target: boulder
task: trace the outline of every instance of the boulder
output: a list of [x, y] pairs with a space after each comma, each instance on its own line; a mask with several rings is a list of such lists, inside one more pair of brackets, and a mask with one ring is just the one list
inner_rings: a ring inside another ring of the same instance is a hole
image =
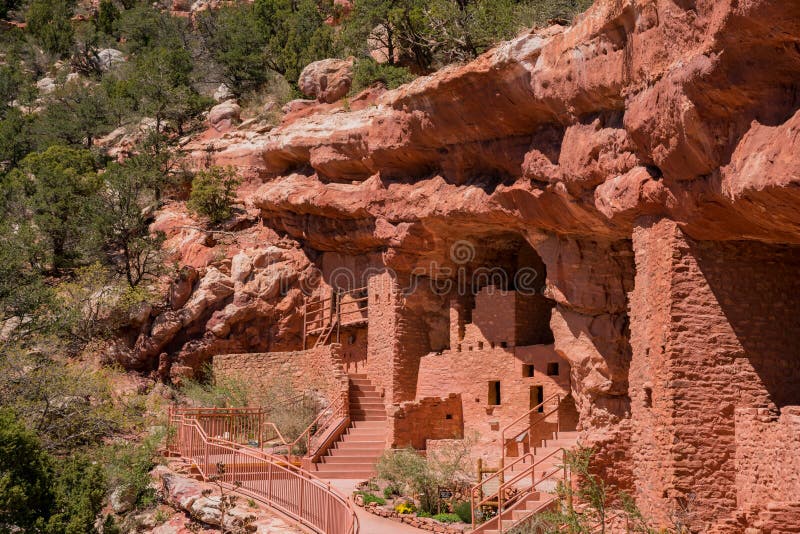
[[213, 99], [218, 102], [223, 102], [233, 98], [235, 96], [227, 85], [223, 83], [218, 86], [213, 95]]
[[107, 72], [117, 65], [125, 62], [125, 58], [123, 52], [112, 48], [106, 48], [108, 49], [103, 49], [97, 52], [97, 58], [98, 66], [102, 72]]
[[55, 90], [56, 86], [56, 82], [54, 78], [48, 77], [44, 77], [36, 82], [36, 86], [41, 94], [47, 94], [51, 93]]
[[208, 114], [208, 121], [211, 126], [218, 130], [222, 130], [230, 128], [233, 124], [235, 122], [239, 121], [241, 109], [235, 100], [228, 100], [213, 107]]
[[351, 58], [347, 60], [329, 59], [317, 61], [310, 64], [303, 70], [298, 81], [299, 87], [304, 94], [325, 103], [333, 103], [346, 96], [351, 87], [353, 75], [353, 64], [354, 60]]
[[110, 505], [116, 514], [123, 514], [133, 509], [136, 503], [137, 497], [137, 492], [132, 486], [126, 485], [120, 485], [113, 490], [109, 498]]

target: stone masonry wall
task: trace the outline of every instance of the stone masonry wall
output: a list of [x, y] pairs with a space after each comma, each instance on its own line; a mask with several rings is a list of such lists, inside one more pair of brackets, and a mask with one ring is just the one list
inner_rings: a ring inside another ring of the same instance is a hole
[[[246, 381], [255, 390], [266, 390], [278, 383], [288, 381], [296, 391], [317, 390], [330, 401], [334, 401], [340, 395], [348, 389], [347, 377], [341, 365], [338, 345], [328, 345], [303, 351], [266, 353], [227, 354], [214, 356], [212, 365], [215, 377], [231, 377]], [[252, 402], [259, 403], [257, 398]]]
[[756, 503], [791, 500], [800, 501], [800, 406], [784, 407], [779, 417], [765, 408], [739, 408], [735, 411], [736, 473], [737, 499], [740, 508]]
[[396, 334], [399, 302], [391, 276], [387, 272], [371, 276], [368, 282], [369, 306], [369, 323], [367, 345], [368, 356], [364, 368], [366, 374], [378, 391], [383, 393], [385, 399], [392, 399], [394, 395], [393, 390], [393, 377], [397, 343]]
[[464, 425], [461, 396], [456, 393], [443, 398], [428, 397], [415, 402], [406, 402], [389, 409], [389, 434], [388, 442], [391, 448], [402, 448], [410, 446], [418, 450], [426, 449], [426, 440], [459, 439], [464, 438]]
[[795, 275], [800, 263], [799, 250], [745, 242], [722, 243], [696, 242], [685, 236], [673, 221], [663, 221], [642, 223], [633, 235], [637, 269], [636, 286], [630, 297], [632, 359], [630, 379], [634, 469], [639, 501], [645, 515], [667, 525], [670, 513], [682, 501], [693, 495], [689, 521], [693, 529], [706, 530], [737, 509], [737, 482], [735, 411], [738, 407], [774, 409], [799, 401], [800, 362], [796, 341], [800, 335], [800, 301], [795, 297], [800, 289], [800, 279]]
[[[531, 387], [543, 386], [545, 398], [557, 392], [565, 396], [569, 391], [570, 370], [567, 362], [555, 353], [552, 346], [532, 346], [505, 349], [498, 347], [479, 350], [446, 351], [441, 354], [430, 354], [422, 358], [417, 389], [417, 398], [438, 397], [454, 393], [460, 395], [463, 406], [465, 435], [472, 436], [477, 433], [480, 442], [475, 451], [476, 455], [495, 463], [502, 452], [500, 443], [501, 429], [531, 408]], [[489, 380], [501, 382], [501, 405], [489, 406]], [[559, 362], [559, 376], [547, 376], [547, 363]], [[533, 377], [523, 377], [523, 367], [526, 363], [534, 366]], [[554, 422], [556, 416], [550, 416], [549, 421]], [[572, 415], [572, 421], [576, 420], [577, 415]], [[555, 407], [546, 405], [545, 410]]]

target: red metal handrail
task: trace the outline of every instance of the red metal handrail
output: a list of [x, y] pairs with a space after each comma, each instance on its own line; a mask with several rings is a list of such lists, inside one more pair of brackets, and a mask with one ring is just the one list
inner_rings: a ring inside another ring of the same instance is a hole
[[316, 447], [314, 442], [324, 435], [335, 423], [339, 425], [341, 421], [349, 419], [349, 400], [348, 393], [343, 391], [338, 400], [327, 408], [321, 411], [317, 416], [300, 435], [289, 446], [288, 454], [291, 455], [299, 443], [305, 440], [306, 444], [305, 457], [315, 457], [319, 455], [319, 443]]
[[[496, 517], [497, 525], [496, 529], [500, 534], [504, 532], [503, 522], [503, 516], [507, 515], [523, 502], [525, 497], [535, 491], [537, 485], [550, 478], [563, 469], [565, 481], [568, 467], [565, 458], [562, 469], [555, 469], [550, 472], [545, 471], [538, 481], [535, 479], [536, 467], [560, 452], [563, 457], [566, 453], [564, 448], [560, 447], [545, 456], [535, 461], [533, 454], [527, 453], [508, 465], [499, 470], [491, 476], [477, 483], [470, 491], [473, 530], [477, 532], [481, 530], [476, 520], [476, 512], [482, 505], [497, 503], [497, 513]], [[532, 484], [510, 498], [506, 498], [506, 493], [518, 483], [529, 476]], [[496, 478], [499, 482], [497, 490], [476, 502], [476, 495], [483, 495], [483, 485]], [[506, 473], [511, 471], [514, 466], [529, 458], [531, 459], [531, 464], [519, 473], [511, 477], [507, 482], [504, 477]], [[552, 503], [554, 498], [541, 505], [538, 510]]]
[[350, 502], [328, 483], [278, 457], [253, 448], [228, 441], [209, 437], [197, 420], [190, 416], [171, 414], [170, 423], [176, 430], [170, 446], [182, 456], [191, 460], [203, 477], [207, 479], [212, 477], [224, 486], [244, 494], [275, 508], [299, 523], [321, 534], [358, 534], [359, 526], [358, 519]]
[[[527, 432], [528, 434], [528, 443], [529, 449], [533, 428], [540, 423], [545, 421], [548, 416], [558, 412], [561, 400], [561, 393], [556, 393], [548, 397], [525, 413], [504, 427], [501, 431], [501, 445], [502, 449], [501, 454], [502, 462], [501, 466], [505, 464], [506, 452], [507, 447], [506, 432], [510, 430], [513, 426], [527, 418], [530, 419], [535, 413], [537, 420], [511, 436], [507, 439], [515, 439]], [[547, 412], [537, 412], [553, 399], [556, 399], [556, 407]], [[556, 432], [560, 432], [560, 418], [557, 418], [556, 425]]]

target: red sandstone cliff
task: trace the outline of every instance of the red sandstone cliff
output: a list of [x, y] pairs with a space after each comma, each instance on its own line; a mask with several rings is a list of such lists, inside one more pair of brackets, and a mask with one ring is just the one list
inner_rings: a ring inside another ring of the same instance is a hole
[[[644, 426], [631, 404], [633, 387], [658, 391], [656, 364], [630, 364], [657, 352], [666, 360], [683, 341], [669, 337], [675, 306], [666, 301], [660, 309], [655, 301], [670, 292], [676, 266], [664, 267], [657, 248], [688, 243], [756, 242], [765, 261], [795, 262], [792, 246], [800, 246], [800, 2], [780, 0], [600, 0], [573, 25], [521, 35], [466, 65], [448, 68], [398, 89], [353, 100], [349, 106], [321, 104], [287, 115], [280, 126], [264, 134], [243, 129], [209, 134], [187, 145], [197, 161], [236, 165], [248, 179], [240, 191], [242, 214], [227, 234], [200, 231], [178, 205], [161, 213], [156, 225], [167, 232], [174, 258], [188, 266], [173, 289], [170, 309], [142, 327], [140, 338], [122, 351], [129, 365], [160, 370], [176, 379], [215, 353], [295, 349], [300, 342], [302, 285], [312, 283], [314, 265], [328, 275], [337, 266], [393, 268], [401, 277], [429, 264], [452, 265], [451, 243], [467, 239], [493, 259], [503, 253], [500, 244], [526, 240], [542, 259], [547, 271], [545, 295], [555, 302], [550, 323], [557, 351], [572, 363], [572, 386], [584, 431], [602, 447], [601, 457], [616, 480], [636, 491], [646, 512], [662, 518], [667, 500], [691, 493], [698, 499], [692, 529], [740, 529], [768, 499], [737, 503], [733, 449], [701, 478], [689, 484], [679, 461], [672, 439], [698, 449], [688, 437], [658, 435], [645, 445], [640, 439]], [[442, 324], [431, 297], [408, 300], [433, 332]], [[714, 295], [688, 312], [702, 316], [729, 296]], [[753, 256], [741, 251], [713, 258], [733, 262]], [[665, 455], [678, 459], [654, 467], [651, 455]], [[654, 221], [671, 221], [679, 235], [666, 231]], [[796, 317], [780, 327], [798, 333]], [[682, 348], [702, 352], [704, 340]], [[674, 417], [678, 409], [672, 405], [660, 415]], [[658, 297], [644, 295], [646, 282], [654, 290]], [[757, 510], [743, 519], [745, 503]], [[699, 425], [694, 431], [704, 433], [715, 427]]]

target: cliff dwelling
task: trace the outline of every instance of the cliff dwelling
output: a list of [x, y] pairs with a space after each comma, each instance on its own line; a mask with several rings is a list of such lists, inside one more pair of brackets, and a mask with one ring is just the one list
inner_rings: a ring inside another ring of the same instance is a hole
[[329, 480], [370, 479], [383, 452], [412, 448], [425, 458], [454, 442], [469, 442], [478, 485], [500, 472], [508, 481], [522, 472], [532, 476], [526, 499], [555, 498], [557, 455], [580, 447], [593, 450], [593, 471], [616, 490], [628, 492], [654, 527], [716, 533], [791, 532], [800, 522], [800, 225], [798, 202], [800, 101], [797, 83], [800, 8], [796, 2], [619, 2], [599, 0], [574, 25], [524, 33], [465, 64], [424, 76], [396, 89], [379, 88], [342, 103], [303, 101], [288, 106], [280, 124], [260, 132], [231, 129], [185, 146], [193, 158], [238, 168], [242, 213], [229, 237], [171, 229], [167, 214], [154, 223], [188, 267], [174, 283], [169, 308], [149, 318], [119, 356], [173, 384], [197, 374], [209, 360], [216, 376], [244, 376], [251, 385], [285, 381], [317, 395], [342, 424], [302, 466]]

